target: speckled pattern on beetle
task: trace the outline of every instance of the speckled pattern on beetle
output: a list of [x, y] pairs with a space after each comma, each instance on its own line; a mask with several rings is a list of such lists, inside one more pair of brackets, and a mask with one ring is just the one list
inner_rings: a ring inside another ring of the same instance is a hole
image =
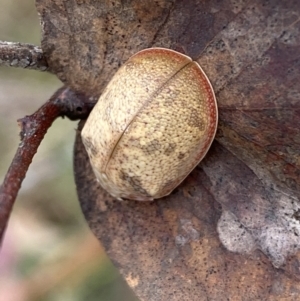
[[214, 138], [217, 126], [218, 117], [216, 99], [210, 82], [198, 63], [187, 56], [172, 50], [161, 48], [149, 48], [141, 51], [131, 57], [117, 72], [107, 86], [90, 115], [82, 131], [82, 139], [90, 159], [94, 172], [102, 187], [115, 197], [135, 200], [148, 201], [168, 195], [177, 187], [203, 158], [207, 152]]

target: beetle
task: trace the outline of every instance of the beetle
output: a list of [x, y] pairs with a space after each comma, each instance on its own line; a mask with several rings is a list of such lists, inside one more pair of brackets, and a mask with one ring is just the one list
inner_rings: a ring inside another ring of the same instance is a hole
[[150, 48], [140, 51], [131, 57], [116, 73], [106, 87], [87, 120], [81, 134], [83, 142], [88, 153], [93, 170], [102, 187], [108, 191], [111, 195], [119, 199], [128, 199], [146, 201], [157, 199], [170, 194], [187, 176], [202, 159], [208, 151], [216, 133], [218, 119], [217, 104], [214, 92], [209, 80], [199, 65], [189, 57], [173, 50], [162, 48]]

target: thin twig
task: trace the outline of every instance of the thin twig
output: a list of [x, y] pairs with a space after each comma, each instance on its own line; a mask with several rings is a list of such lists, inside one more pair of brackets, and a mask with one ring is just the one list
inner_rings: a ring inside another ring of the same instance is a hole
[[45, 57], [40, 47], [34, 45], [22, 43], [17, 43], [0, 41], [0, 65], [3, 65], [13, 67], [18, 67], [36, 70], [43, 71], [48, 71], [48, 65]]
[[89, 98], [81, 94], [74, 92], [68, 88], [62, 87], [54, 93], [54, 95], [39, 109], [33, 114], [29, 116], [26, 116], [18, 121], [21, 128], [21, 141], [12, 162], [6, 175], [3, 183], [0, 187], [0, 241], [1, 241], [14, 203], [23, 180], [35, 154], [42, 140], [48, 129], [56, 118], [66, 116], [72, 120], [88, 118], [87, 117], [95, 102], [95, 98]]

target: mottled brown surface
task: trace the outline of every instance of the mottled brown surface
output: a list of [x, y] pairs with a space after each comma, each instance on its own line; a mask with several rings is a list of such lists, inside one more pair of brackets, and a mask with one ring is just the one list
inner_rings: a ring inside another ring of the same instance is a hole
[[[57, 0], [36, 0], [37, 9], [41, 17], [44, 36], [42, 42], [42, 48], [46, 55], [50, 70], [56, 74], [62, 81], [66, 82], [76, 90], [83, 91], [92, 95], [99, 95], [118, 67], [137, 51], [152, 46], [158, 32], [166, 20], [174, 1], [166, 1], [162, 0], [154, 1], [115, 1], [83, 0], [79, 1]], [[164, 43], [166, 48], [170, 45]]]
[[44, 36], [42, 45], [51, 69], [75, 89], [91, 91], [98, 95], [121, 63], [138, 50], [152, 46], [168, 47], [185, 53], [198, 61], [212, 82], [218, 100], [220, 121], [217, 139], [207, 157], [183, 184], [168, 198], [150, 204], [131, 202], [115, 202], [98, 187], [80, 143], [76, 144], [75, 173], [78, 191], [83, 210], [91, 227], [131, 286], [142, 300], [299, 300], [300, 260], [299, 253], [300, 221], [300, 176], [300, 100], [299, 72], [300, 68], [300, 8], [298, 0], [242, 1], [195, 1], [88, 1], [38, 0], [38, 8], [44, 22]]
[[[140, 299], [148, 301], [167, 300], [185, 300], [189, 301], [210, 300], [299, 300], [300, 290], [300, 278], [299, 267], [300, 251], [280, 269], [276, 269], [264, 254], [259, 251], [254, 251], [248, 255], [241, 255], [227, 251], [219, 240], [216, 226], [221, 215], [221, 207], [211, 193], [212, 188], [209, 176], [200, 168], [196, 168], [180, 187], [168, 197], [151, 203], [145, 202], [125, 201], [121, 202], [114, 199], [100, 187], [93, 174], [82, 144], [78, 135], [75, 160], [77, 188], [83, 211], [94, 233], [104, 245], [108, 254]], [[225, 150], [217, 141], [203, 164], [207, 166], [212, 159], [215, 165], [225, 165], [237, 159]], [[251, 177], [242, 177], [247, 182]], [[245, 166], [247, 172], [251, 173]]]

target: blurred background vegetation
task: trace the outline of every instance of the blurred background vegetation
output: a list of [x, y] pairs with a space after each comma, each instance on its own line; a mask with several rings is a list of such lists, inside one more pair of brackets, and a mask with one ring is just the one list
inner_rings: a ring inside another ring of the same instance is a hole
[[[32, 301], [39, 300], [52, 301], [85, 300], [94, 301], [115, 300], [130, 301], [137, 300], [108, 259], [99, 243], [90, 231], [82, 214], [77, 199], [72, 170], [72, 154], [76, 123], [61, 119], [56, 121], [47, 134], [30, 168], [16, 202], [0, 253], [0, 301]], [[16, 120], [32, 113], [46, 101], [61, 84], [55, 76], [35, 71], [8, 68], [0, 66], [0, 182], [2, 182], [19, 142], [19, 130]], [[0, 40], [30, 43], [40, 45], [40, 26], [34, 0], [0, 0]]]

